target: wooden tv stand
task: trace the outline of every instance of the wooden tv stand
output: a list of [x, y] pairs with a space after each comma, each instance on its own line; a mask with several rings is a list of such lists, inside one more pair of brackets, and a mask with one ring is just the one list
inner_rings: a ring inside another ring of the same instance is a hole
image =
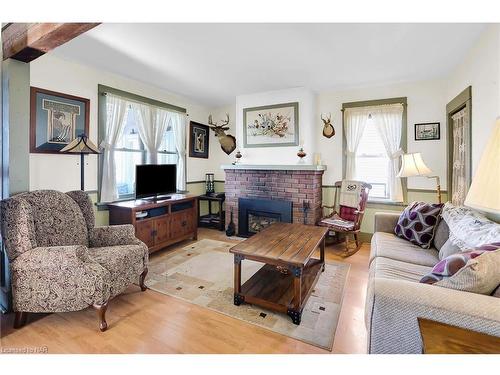
[[[113, 203], [108, 204], [109, 210], [109, 225], [130, 224], [134, 225], [136, 236], [148, 246], [150, 253], [161, 249], [174, 243], [187, 239], [197, 239], [197, 196], [179, 194], [172, 194], [169, 199], [147, 200], [135, 200]], [[145, 217], [136, 217], [136, 213], [146, 213]]]

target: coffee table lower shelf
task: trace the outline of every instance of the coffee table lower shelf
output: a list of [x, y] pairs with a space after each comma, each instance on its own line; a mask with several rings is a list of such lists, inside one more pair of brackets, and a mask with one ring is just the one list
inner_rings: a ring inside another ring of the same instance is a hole
[[305, 303], [312, 292], [315, 285], [321, 273], [324, 269], [324, 261], [312, 257], [303, 268], [296, 267], [291, 267], [287, 273], [283, 273], [274, 265], [266, 264], [241, 286], [239, 294], [235, 292], [234, 301], [235, 305], [239, 305], [243, 302], [258, 305], [265, 308], [279, 312], [286, 313], [290, 316], [295, 324], [300, 324], [302, 312]]

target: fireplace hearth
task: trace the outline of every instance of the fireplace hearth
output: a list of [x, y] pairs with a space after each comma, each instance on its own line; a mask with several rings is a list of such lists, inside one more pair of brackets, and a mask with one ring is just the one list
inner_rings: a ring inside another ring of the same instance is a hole
[[238, 198], [238, 235], [244, 237], [249, 237], [276, 222], [283, 222], [292, 223], [292, 202], [283, 200], [254, 199], [250, 198]]

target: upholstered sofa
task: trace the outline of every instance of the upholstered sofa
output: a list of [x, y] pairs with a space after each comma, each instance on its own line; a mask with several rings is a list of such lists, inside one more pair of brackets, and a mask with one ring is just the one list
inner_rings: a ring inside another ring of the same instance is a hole
[[66, 193], [50, 190], [41, 190], [17, 195], [1, 202], [1, 228], [2, 236], [10, 262], [13, 306], [16, 316], [14, 325], [17, 329], [25, 323], [27, 313], [42, 313], [76, 311], [92, 306], [98, 310], [101, 332], [107, 329], [105, 314], [109, 300], [121, 293], [132, 283], [138, 282], [142, 290], [146, 290], [144, 279], [147, 273], [148, 257], [148, 247], [135, 237], [134, 228], [130, 225], [95, 227], [95, 219], [92, 204], [87, 194], [82, 191], [74, 191]]
[[440, 287], [419, 282], [422, 276], [429, 273], [433, 266], [439, 261], [438, 252], [449, 234], [448, 229], [444, 220], [438, 225], [434, 243], [437, 248], [424, 249], [394, 235], [394, 229], [400, 214], [386, 213], [376, 213], [375, 218], [375, 232], [372, 238], [369, 268], [369, 277], [365, 315], [368, 337], [368, 353], [422, 353], [422, 342], [417, 318], [424, 318], [500, 337], [500, 298]]

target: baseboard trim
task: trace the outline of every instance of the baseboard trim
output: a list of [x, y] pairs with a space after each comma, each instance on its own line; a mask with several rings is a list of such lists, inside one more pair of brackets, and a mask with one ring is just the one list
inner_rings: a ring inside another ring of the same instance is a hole
[[370, 243], [373, 235], [373, 233], [360, 232], [359, 234], [359, 238], [361, 242], [365, 242]]

